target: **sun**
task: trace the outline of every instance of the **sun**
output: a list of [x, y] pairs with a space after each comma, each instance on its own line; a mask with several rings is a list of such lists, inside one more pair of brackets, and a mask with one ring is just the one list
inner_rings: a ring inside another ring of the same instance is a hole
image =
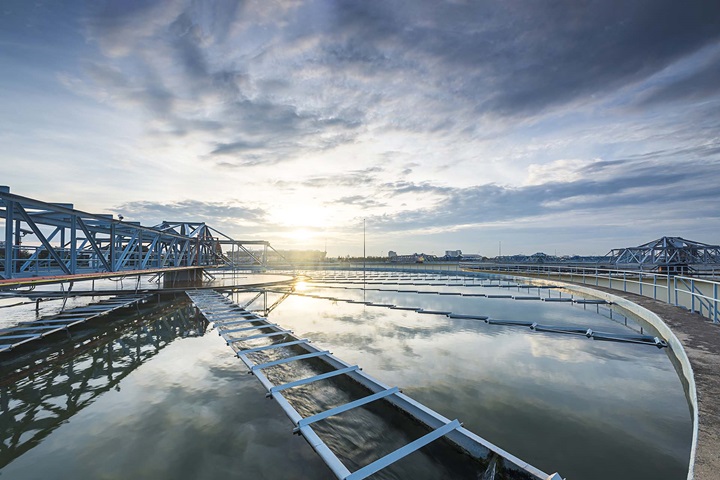
[[315, 236], [315, 232], [305, 228], [301, 228], [293, 230], [289, 233], [290, 238], [296, 241], [301, 242], [306, 242], [312, 240]]
[[325, 228], [328, 224], [328, 210], [319, 206], [301, 205], [295, 206], [284, 206], [273, 212], [273, 220], [279, 224], [288, 227], [294, 227], [296, 232], [309, 231], [310, 228]]

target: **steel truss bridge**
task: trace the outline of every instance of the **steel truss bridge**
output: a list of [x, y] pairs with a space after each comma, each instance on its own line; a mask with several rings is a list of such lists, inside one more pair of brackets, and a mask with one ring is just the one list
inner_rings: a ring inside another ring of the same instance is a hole
[[123, 221], [108, 214], [94, 214], [76, 210], [71, 203], [50, 203], [10, 193], [9, 187], [0, 185], [0, 216], [4, 221], [4, 240], [0, 246], [0, 281], [33, 277], [58, 277], [71, 280], [76, 276], [120, 272], [147, 273], [172, 270], [194, 270], [202, 267], [256, 269], [266, 269], [268, 248], [274, 250], [266, 240], [236, 240], [201, 222], [164, 222], [153, 227], [143, 226], [137, 222]]
[[720, 265], [720, 245], [712, 245], [677, 237], [665, 237], [638, 246], [611, 250], [607, 255], [611, 264], [640, 268], [647, 268], [662, 272], [668, 270], [679, 273], [690, 266], [700, 269], [704, 267]]

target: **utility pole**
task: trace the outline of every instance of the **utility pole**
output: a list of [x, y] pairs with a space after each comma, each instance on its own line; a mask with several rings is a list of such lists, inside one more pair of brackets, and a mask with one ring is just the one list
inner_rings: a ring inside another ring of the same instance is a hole
[[366, 221], [367, 220], [363, 219], [363, 282], [365, 285], [366, 277]]

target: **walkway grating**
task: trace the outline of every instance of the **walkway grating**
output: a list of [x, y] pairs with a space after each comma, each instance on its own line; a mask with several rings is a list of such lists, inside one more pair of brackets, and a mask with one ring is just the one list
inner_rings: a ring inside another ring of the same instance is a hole
[[[237, 306], [226, 297], [214, 291], [193, 290], [185, 292], [205, 317], [214, 324], [218, 331], [233, 349], [239, 357], [267, 390], [267, 395], [275, 399], [295, 425], [293, 432], [302, 435], [328, 466], [339, 480], [362, 480], [384, 469], [390, 465], [440, 438], [444, 437], [467, 452], [484, 452], [491, 451], [503, 457], [506, 466], [519, 474], [519, 478], [538, 480], [557, 480], [561, 478], [557, 473], [550, 476], [476, 435], [464, 429], [458, 420], [450, 420], [401, 393], [399, 387], [388, 387], [366, 374], [356, 365], [350, 365], [334, 356], [328, 351], [317, 348], [307, 339], [299, 339], [264, 318], [243, 310], [237, 310], [238, 317], [254, 317], [241, 320], [253, 322], [258, 329], [272, 329], [288, 341], [258, 347], [242, 348], [237, 345], [255, 336], [232, 340], [228, 335], [231, 331], [226, 327], [237, 322], [226, 315], [217, 315], [229, 306]], [[377, 401], [387, 401], [430, 429], [429, 433], [355, 471], [351, 472], [312, 428], [313, 423]], [[283, 390], [342, 375], [346, 376], [373, 392], [367, 396], [310, 416], [303, 418], [282, 394]], [[322, 361], [333, 369], [328, 372], [279, 385], [272, 384], [262, 371], [267, 367], [304, 360], [314, 358]], [[304, 354], [299, 354], [265, 363], [257, 364], [250, 358], [251, 353], [280, 348], [295, 347], [305, 350]], [[274, 338], [267, 335], [269, 341]]]

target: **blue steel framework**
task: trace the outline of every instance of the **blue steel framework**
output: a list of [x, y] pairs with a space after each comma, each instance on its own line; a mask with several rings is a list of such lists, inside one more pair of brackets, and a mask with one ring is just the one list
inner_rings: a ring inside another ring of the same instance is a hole
[[[70, 275], [95, 272], [113, 272], [200, 266], [215, 267], [234, 267], [232, 258], [223, 253], [223, 248], [241, 251], [252, 261], [241, 268], [265, 268], [269, 242], [261, 240], [249, 241], [234, 240], [202, 222], [165, 222], [153, 227], [142, 226], [137, 222], [124, 222], [106, 214], [93, 214], [74, 209], [72, 204], [44, 202], [10, 193], [8, 186], [0, 186], [0, 218], [4, 219], [4, 240], [0, 253], [0, 276], [5, 279], [39, 276]], [[246, 249], [247, 245], [263, 246], [262, 254], [258, 254]]]
[[[657, 270], [662, 272], [664, 268], [681, 267], [690, 267], [703, 268], [707, 266], [720, 265], [720, 246], [707, 244], [678, 237], [670, 237], [666, 236], [639, 246], [611, 250], [607, 255], [611, 264], [633, 268]], [[675, 273], [680, 273], [683, 269], [676, 269]]]

